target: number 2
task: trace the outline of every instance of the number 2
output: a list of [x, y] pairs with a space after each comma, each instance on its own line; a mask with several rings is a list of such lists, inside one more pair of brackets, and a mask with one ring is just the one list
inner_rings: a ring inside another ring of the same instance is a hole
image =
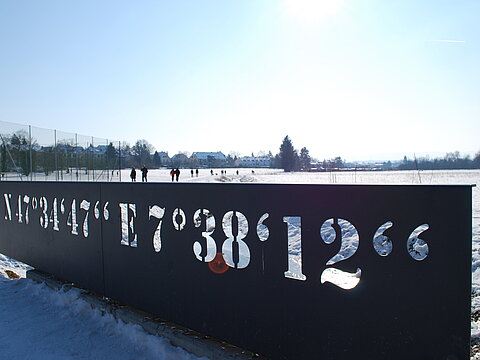
[[[325, 243], [330, 244], [334, 242], [340, 234], [341, 246], [339, 252], [330, 259], [326, 264], [327, 266], [332, 265], [345, 260], [353, 256], [357, 250], [359, 245], [359, 235], [354, 225], [347, 220], [339, 218], [330, 218], [322, 224], [320, 231], [322, 239]], [[359, 284], [361, 275], [361, 270], [359, 267], [355, 273], [350, 273], [333, 267], [329, 267], [322, 272], [321, 279], [321, 283], [330, 282], [335, 285], [344, 289], [351, 289]]]

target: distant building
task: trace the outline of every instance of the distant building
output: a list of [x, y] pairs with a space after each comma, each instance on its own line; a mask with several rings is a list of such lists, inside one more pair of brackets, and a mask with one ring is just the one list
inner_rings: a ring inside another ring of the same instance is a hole
[[150, 157], [154, 166], [158, 167], [163, 166], [170, 166], [171, 160], [169, 156], [168, 157], [168, 152], [164, 152], [163, 151], [159, 152], [155, 152], [155, 153], [150, 155]]
[[105, 154], [107, 149], [107, 145], [98, 145], [94, 147], [93, 146], [91, 152], [96, 155], [103, 155]]
[[189, 158], [184, 154], [180, 153], [173, 156], [172, 155], [171, 162], [171, 166], [176, 167], [184, 167], [188, 165], [189, 161]]
[[162, 163], [162, 164], [166, 164], [169, 163], [170, 159], [169, 154], [168, 156], [168, 152], [166, 152], [160, 151], [162, 152], [158, 152], [158, 154]]
[[56, 145], [56, 147], [52, 146], [40, 146], [37, 144], [32, 144], [32, 150], [38, 152], [54, 152], [56, 151], [60, 153], [71, 154], [82, 154], [88, 151], [90, 151], [90, 147], [86, 149], [80, 146], [74, 146], [70, 144], [63, 144], [61, 143]]
[[242, 167], [267, 168], [271, 166], [271, 158], [268, 156], [245, 156], [241, 158], [240, 166], [241, 165]]
[[225, 166], [226, 162], [226, 156], [221, 152], [194, 152], [191, 157], [191, 162], [193, 166], [206, 167], [218, 167]]

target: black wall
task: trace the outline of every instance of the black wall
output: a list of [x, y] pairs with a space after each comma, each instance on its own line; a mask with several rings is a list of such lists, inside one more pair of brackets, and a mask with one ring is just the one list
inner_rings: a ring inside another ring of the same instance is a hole
[[[469, 359], [471, 274], [471, 188], [467, 186], [388, 186], [152, 183], [145, 184], [103, 183], [3, 182], [0, 216], [0, 252], [61, 278], [169, 320], [274, 359]], [[360, 275], [358, 284], [349, 290], [329, 282], [322, 283], [322, 274], [328, 267]], [[414, 230], [425, 223], [429, 229], [418, 235], [428, 246], [428, 255], [423, 259], [414, 259], [407, 249], [407, 241]], [[378, 228], [389, 220], [393, 224], [385, 233], [393, 246], [389, 256], [381, 256], [374, 250], [373, 239]], [[193, 218], [198, 209], [208, 209], [215, 219], [215, 230], [208, 235], [206, 215], [201, 215], [197, 228]], [[358, 249], [353, 242], [341, 250], [342, 231], [347, 225], [358, 234]], [[231, 266], [215, 260], [216, 267], [208, 263], [211, 254], [222, 253], [224, 242], [233, 250], [233, 256], [225, 255]], [[301, 256], [301, 266], [294, 270], [303, 280], [284, 276], [294, 253]], [[334, 242], [327, 244], [319, 229], [330, 218], [333, 223]], [[257, 222], [265, 213], [269, 214], [263, 223], [268, 229], [268, 240], [257, 233]], [[173, 222], [182, 223], [181, 217], [171, 218], [177, 207], [185, 213], [185, 224], [182, 230], [176, 230]], [[338, 252], [352, 256], [334, 264], [326, 263]], [[288, 231], [301, 223], [301, 243]], [[222, 225], [224, 214], [234, 211], [233, 221]], [[160, 221], [161, 248], [153, 239]], [[249, 260], [245, 268], [245, 257], [238, 254], [239, 249], [248, 248]], [[217, 249], [207, 251], [208, 236]], [[88, 214], [88, 235], [83, 228]], [[234, 239], [226, 238], [230, 228]]]

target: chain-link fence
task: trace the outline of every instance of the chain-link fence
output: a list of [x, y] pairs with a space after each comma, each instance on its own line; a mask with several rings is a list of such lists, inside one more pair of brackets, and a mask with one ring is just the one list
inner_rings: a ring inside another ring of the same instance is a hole
[[51, 181], [121, 181], [121, 142], [111, 140], [31, 126], [0, 121], [0, 166], [1, 180], [19, 180], [24, 181], [33, 180], [40, 181], [44, 180]]

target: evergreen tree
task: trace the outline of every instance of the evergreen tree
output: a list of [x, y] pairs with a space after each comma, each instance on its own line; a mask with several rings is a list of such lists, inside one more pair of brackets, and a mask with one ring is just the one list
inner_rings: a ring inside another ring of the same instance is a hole
[[141, 166], [145, 164], [147, 167], [151, 164], [151, 160], [150, 155], [154, 150], [154, 147], [147, 141], [143, 139], [141, 140], [137, 140], [136, 144], [133, 146], [131, 150], [134, 157], [136, 161], [137, 166]]
[[16, 146], [16, 147], [20, 146], [22, 142], [20, 136], [14, 133], [11, 138], [10, 142], [12, 146]]
[[21, 170], [23, 174], [28, 175], [30, 172], [29, 146], [27, 138], [28, 135], [23, 131], [18, 131], [17, 133], [13, 134], [10, 140], [10, 145], [9, 147], [12, 158], [17, 171]]
[[235, 160], [237, 159], [231, 156], [233, 155], [229, 154], [228, 154], [226, 158], [226, 162], [227, 166], [232, 167], [235, 165]]
[[292, 142], [287, 135], [284, 139], [280, 147], [280, 151], [279, 155], [280, 159], [280, 165], [286, 172], [295, 171], [298, 167], [298, 155], [294, 149]]
[[344, 167], [344, 163], [341, 157], [335, 157], [333, 160], [334, 167], [338, 169]]
[[110, 142], [106, 149], [106, 154], [105, 152], [107, 163], [107, 168], [110, 169], [114, 169], [117, 157], [117, 152], [112, 142]]
[[7, 170], [7, 156], [6, 147], [4, 143], [2, 146], [1, 144], [1, 172], [6, 172]]
[[473, 160], [473, 167], [476, 168], [480, 168], [480, 151], [478, 151], [475, 156]]
[[309, 154], [309, 150], [305, 147], [303, 147], [300, 152], [300, 156], [299, 160], [300, 164], [300, 169], [305, 171], [309, 171], [311, 167], [311, 158]]
[[153, 156], [153, 164], [156, 168], [160, 168], [162, 165], [161, 159], [159, 153], [158, 155], [158, 151], [155, 151], [154, 155]]
[[293, 155], [294, 159], [293, 166], [293, 171], [300, 171], [300, 158], [298, 154], [297, 150], [294, 150], [294, 154]]
[[272, 156], [270, 167], [276, 169], [281, 168], [280, 154], [276, 154], [273, 158]]

